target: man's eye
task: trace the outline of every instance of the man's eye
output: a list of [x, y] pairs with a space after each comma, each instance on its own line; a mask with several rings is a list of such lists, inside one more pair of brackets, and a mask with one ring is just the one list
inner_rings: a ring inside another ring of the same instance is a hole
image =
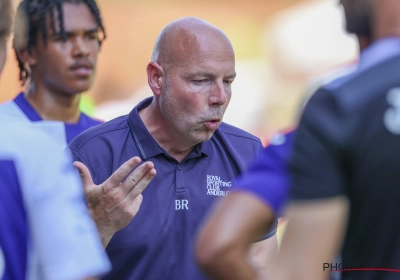
[[194, 83], [199, 84], [206, 83], [210, 82], [210, 79], [202, 79], [200, 80], [193, 80]]
[[223, 82], [226, 83], [224, 84], [230, 85], [234, 82], [233, 81], [227, 80]]
[[63, 39], [64, 38], [60, 35], [55, 35], [51, 37], [51, 40], [54, 41], [62, 41]]
[[96, 33], [91, 33], [86, 35], [86, 39], [93, 40], [98, 40], [98, 34]]

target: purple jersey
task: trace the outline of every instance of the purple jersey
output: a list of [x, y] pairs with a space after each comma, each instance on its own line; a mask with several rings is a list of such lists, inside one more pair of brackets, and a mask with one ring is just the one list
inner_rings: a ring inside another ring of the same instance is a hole
[[[21, 121], [33, 122], [44, 121], [27, 100], [24, 95], [24, 93], [20, 93], [13, 101], [10, 101], [0, 105], [0, 116], [5, 116], [12, 117]], [[78, 123], [74, 124], [66, 123], [55, 121], [50, 121], [53, 123], [50, 134], [57, 139], [65, 139], [65, 146], [71, 142], [75, 137], [84, 131], [103, 122], [96, 120], [89, 117], [83, 113], [81, 113]]]
[[252, 193], [260, 199], [273, 210], [276, 215], [279, 216], [282, 208], [287, 199], [289, 187], [289, 180], [288, 167], [294, 139], [295, 131], [293, 131], [286, 134], [279, 134], [273, 138], [269, 146], [264, 149], [260, 155], [250, 166], [247, 172], [240, 177], [239, 177], [233, 190], [238, 191], [243, 191]]

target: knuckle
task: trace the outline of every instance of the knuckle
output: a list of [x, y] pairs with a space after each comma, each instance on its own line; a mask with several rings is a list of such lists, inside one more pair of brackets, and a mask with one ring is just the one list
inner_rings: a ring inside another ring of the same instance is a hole
[[113, 197], [113, 202], [116, 203], [120, 203], [122, 199], [122, 194], [120, 193], [116, 193]]
[[117, 175], [121, 178], [125, 177], [125, 172], [123, 170], [119, 169], [117, 171]]
[[134, 185], [138, 184], [137, 183], [137, 181], [132, 175], [129, 177], [129, 181]]
[[142, 182], [138, 184], [135, 188], [136, 191], [140, 194], [141, 194], [146, 186], [146, 184]]
[[119, 203], [119, 207], [122, 211], [126, 212], [130, 212], [125, 210], [128, 208], [128, 205], [126, 201], [123, 201]]
[[113, 189], [113, 184], [109, 182], [107, 182], [104, 186], [104, 192], [108, 193], [109, 192]]

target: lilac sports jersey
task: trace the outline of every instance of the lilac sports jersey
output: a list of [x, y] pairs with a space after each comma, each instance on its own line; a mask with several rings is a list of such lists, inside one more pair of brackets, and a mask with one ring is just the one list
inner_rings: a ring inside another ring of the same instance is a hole
[[18, 280], [79, 279], [90, 276], [101, 275], [109, 270], [110, 265], [105, 254], [95, 226], [84, 203], [83, 191], [78, 174], [72, 166], [70, 158], [62, 152], [64, 147], [42, 132], [38, 126], [44, 126], [48, 124], [35, 124], [16, 122], [8, 118], [0, 117], [0, 126], [2, 131], [0, 137], [0, 280]]
[[[5, 116], [12, 117], [21, 121], [30, 122], [34, 122], [43, 121], [41, 117], [25, 98], [24, 93], [20, 93], [13, 101], [10, 101], [0, 105], [0, 116]], [[80, 118], [77, 124], [72, 124], [60, 122], [53, 121], [53, 125], [51, 127], [51, 134], [53, 137], [56, 133], [56, 139], [64, 139], [65, 146], [71, 142], [75, 137], [84, 131], [103, 122], [96, 120], [89, 117], [82, 112]]]
[[264, 149], [260, 155], [250, 166], [247, 172], [240, 177], [238, 179], [233, 190], [249, 192], [261, 199], [265, 204], [272, 208], [277, 217], [279, 216], [282, 208], [287, 199], [289, 188], [289, 175], [288, 171], [289, 165], [289, 161], [292, 149], [295, 134], [295, 130], [286, 134], [279, 134], [273, 138], [269, 146]]

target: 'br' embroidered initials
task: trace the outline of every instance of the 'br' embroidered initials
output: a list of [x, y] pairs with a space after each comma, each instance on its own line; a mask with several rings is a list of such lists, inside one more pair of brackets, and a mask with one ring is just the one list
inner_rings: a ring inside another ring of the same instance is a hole
[[189, 210], [188, 205], [188, 200], [175, 200], [175, 210]]

